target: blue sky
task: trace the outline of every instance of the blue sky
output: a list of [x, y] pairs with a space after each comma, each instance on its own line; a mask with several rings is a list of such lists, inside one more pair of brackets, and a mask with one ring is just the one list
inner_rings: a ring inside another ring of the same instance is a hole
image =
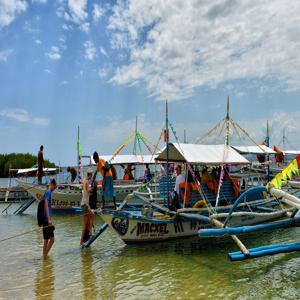
[[[89, 154], [96, 150], [100, 153], [111, 154], [135, 128], [135, 115], [139, 116], [139, 129], [155, 143], [163, 125], [164, 111], [163, 99], [168, 99], [170, 104], [170, 118], [181, 138], [185, 128], [189, 142], [202, 135], [225, 115], [226, 97], [231, 96], [231, 114], [259, 143], [263, 138], [267, 118], [271, 126], [271, 141], [278, 145], [284, 128], [289, 142], [288, 148], [300, 148], [300, 139], [297, 133], [300, 117], [299, 91], [300, 87], [300, 2], [293, 0], [288, 2], [281, 0], [269, 1], [259, 0], [173, 1], [143, 0], [134, 1], [52, 0], [0, 0], [0, 126], [0, 153], [27, 152], [36, 153], [40, 144], [44, 144], [46, 157], [63, 165], [76, 163], [76, 127], [81, 126], [81, 139], [84, 153]], [[232, 131], [232, 141], [236, 138]]]

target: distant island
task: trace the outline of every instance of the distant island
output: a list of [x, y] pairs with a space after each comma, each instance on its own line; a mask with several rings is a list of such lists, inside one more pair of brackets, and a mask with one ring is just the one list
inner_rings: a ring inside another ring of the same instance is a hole
[[[0, 178], [7, 178], [9, 175], [9, 169], [10, 167], [14, 169], [30, 168], [37, 164], [37, 156], [29, 153], [13, 153], [9, 154], [0, 154]], [[45, 167], [56, 167], [56, 165], [48, 160], [45, 160]]]

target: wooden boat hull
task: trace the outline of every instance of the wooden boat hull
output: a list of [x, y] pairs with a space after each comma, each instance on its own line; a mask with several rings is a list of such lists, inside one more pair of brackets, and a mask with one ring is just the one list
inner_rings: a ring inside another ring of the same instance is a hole
[[[195, 236], [198, 236], [198, 232], [200, 229], [213, 228], [210, 224], [200, 221], [181, 218], [168, 217], [163, 215], [161, 215], [154, 217], [148, 217], [125, 211], [121, 211], [103, 210], [100, 216], [119, 237], [127, 244], [136, 244], [152, 242], [158, 242]], [[263, 214], [260, 216], [234, 216], [229, 224], [232, 226], [238, 226], [251, 225], [266, 222], [278, 218], [278, 215], [273, 215]]]
[[27, 191], [21, 187], [0, 187], [0, 202], [4, 202], [6, 199], [7, 191], [9, 190], [8, 196], [7, 198], [7, 202], [19, 202], [27, 200], [33, 197]]
[[[82, 197], [82, 193], [80, 185], [58, 185], [58, 187], [52, 194], [52, 205], [54, 210], [80, 210], [80, 205]], [[42, 199], [43, 196], [46, 189], [46, 185], [38, 185], [25, 182], [21, 180], [16, 180], [17, 184], [21, 186], [24, 189], [38, 201]], [[126, 196], [134, 191], [139, 188], [142, 184], [138, 183], [133, 185], [121, 185], [115, 186], [116, 201], [123, 201]], [[112, 199], [106, 199], [105, 204], [109, 207], [113, 207], [113, 203]], [[101, 197], [99, 193], [98, 198], [98, 202], [101, 203]]]

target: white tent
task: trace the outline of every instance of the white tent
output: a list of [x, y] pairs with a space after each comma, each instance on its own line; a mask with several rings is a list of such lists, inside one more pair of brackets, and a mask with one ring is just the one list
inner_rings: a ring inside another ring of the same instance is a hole
[[[169, 143], [169, 160], [172, 162], [188, 162], [192, 164], [212, 165], [233, 164], [237, 165], [242, 164], [249, 164], [250, 162], [236, 151], [230, 146], [222, 145], [203, 145], [195, 144]], [[155, 158], [159, 161], [166, 161], [167, 152], [165, 147], [160, 154]]]
[[[133, 155], [117, 155], [112, 161], [111, 159], [111, 164], [115, 165], [119, 165], [124, 164], [124, 165], [131, 164], [136, 164], [134, 165], [141, 164], [155, 164], [155, 157], [157, 156], [147, 155], [142, 155], [144, 156], [139, 155], [135, 155], [131, 154]], [[99, 155], [100, 160], [101, 158], [105, 160], [105, 161], [109, 161], [112, 157], [111, 155]], [[92, 164], [96, 164], [95, 163], [92, 156], [91, 155], [91, 160]]]
[[242, 154], [258, 154], [262, 155], [267, 154], [277, 154], [277, 152], [270, 148], [264, 145], [260, 145], [260, 147], [255, 145], [253, 146], [232, 146], [235, 150]]

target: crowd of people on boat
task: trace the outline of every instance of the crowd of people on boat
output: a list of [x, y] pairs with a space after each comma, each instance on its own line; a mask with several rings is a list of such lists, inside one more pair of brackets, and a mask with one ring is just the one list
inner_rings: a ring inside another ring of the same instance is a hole
[[192, 191], [199, 192], [199, 184], [205, 184], [210, 191], [217, 195], [221, 191], [220, 180], [225, 181], [231, 181], [233, 192], [236, 197], [239, 196], [240, 192], [239, 181], [236, 179], [231, 178], [228, 166], [224, 166], [223, 169], [220, 166], [211, 168], [205, 167], [201, 170], [196, 168], [192, 170], [186, 170], [186, 174], [183, 174], [182, 170], [182, 166], [178, 164], [175, 169], [176, 173], [174, 192], [171, 196], [171, 200], [177, 204], [173, 205], [176, 209], [180, 207], [180, 202], [186, 207], [188, 207]]

